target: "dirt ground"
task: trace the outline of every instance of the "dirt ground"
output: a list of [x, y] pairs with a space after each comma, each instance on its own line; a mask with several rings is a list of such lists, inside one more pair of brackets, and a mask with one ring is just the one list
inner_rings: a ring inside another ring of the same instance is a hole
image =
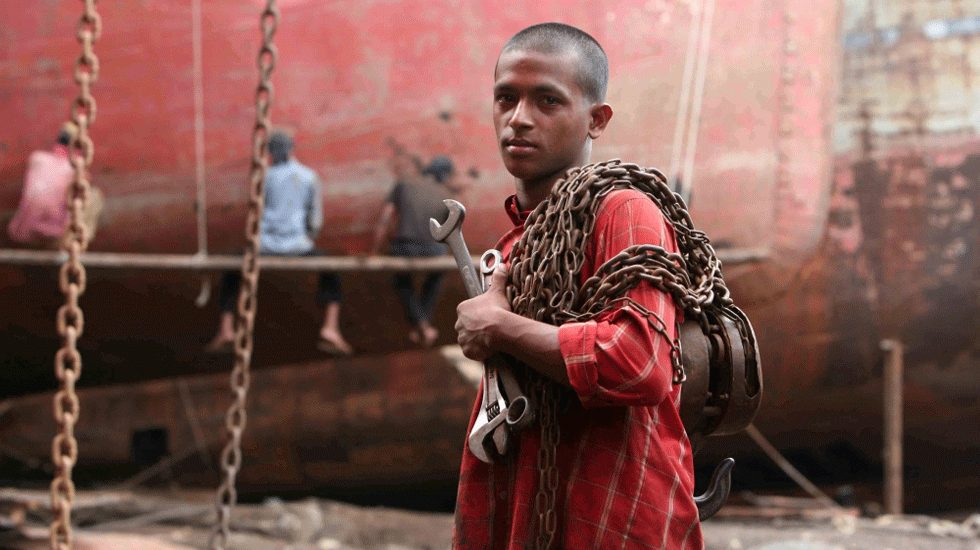
[[[449, 550], [452, 529], [452, 515], [360, 506], [315, 499], [286, 502], [273, 498], [263, 503], [239, 506], [234, 514], [229, 548], [256, 550]], [[884, 516], [875, 520], [846, 516], [801, 519], [744, 517], [752, 514], [742, 509], [740, 518], [711, 519], [702, 525], [708, 550], [980, 550], [980, 515], [967, 516], [965, 520], [952, 521], [916, 516]], [[147, 494], [119, 493], [80, 494], [76, 501], [76, 550], [173, 550], [206, 548], [216, 514], [207, 494], [183, 495], [180, 499]], [[0, 550], [40, 550], [48, 547], [47, 523], [49, 516], [46, 493], [0, 489]]]
[[980, 518], [974, 519], [976, 526], [918, 517], [883, 517], [876, 520], [843, 516], [832, 520], [814, 521], [790, 520], [709, 520], [702, 525], [707, 550], [980, 550]]

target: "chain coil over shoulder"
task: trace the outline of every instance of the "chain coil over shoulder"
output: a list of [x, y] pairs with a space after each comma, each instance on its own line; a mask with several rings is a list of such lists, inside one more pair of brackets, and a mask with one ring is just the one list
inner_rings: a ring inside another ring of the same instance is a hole
[[[669, 189], [666, 178], [657, 170], [624, 163], [616, 159], [570, 170], [555, 184], [549, 197], [535, 208], [525, 223], [525, 232], [513, 249], [507, 294], [514, 313], [554, 325], [572, 321], [587, 321], [626, 303], [645, 316], [653, 329], [663, 334], [671, 345], [675, 385], [685, 381], [678, 340], [670, 337], [662, 319], [628, 297], [626, 293], [645, 281], [669, 294], [689, 319], [697, 319], [705, 332], [709, 330], [705, 309], [721, 309], [733, 304], [721, 274], [721, 264], [704, 233], [695, 229], [682, 199]], [[632, 189], [642, 192], [656, 204], [675, 230], [679, 253], [670, 253], [660, 246], [640, 245], [627, 248], [597, 268], [595, 274], [580, 286], [579, 275], [584, 265], [586, 245], [595, 228], [597, 211], [603, 197], [618, 189]], [[559, 387], [540, 376], [530, 373], [540, 406], [541, 444], [537, 459], [539, 474], [538, 492], [534, 501], [539, 520], [536, 549], [545, 550], [552, 545], [556, 529], [555, 503], [557, 487], [556, 452], [560, 435], [557, 422]]]
[[226, 427], [229, 433], [229, 440], [221, 455], [221, 464], [225, 477], [216, 494], [217, 523], [209, 544], [212, 550], [223, 550], [227, 548], [232, 512], [237, 500], [235, 485], [237, 474], [242, 462], [241, 441], [246, 422], [246, 402], [250, 379], [250, 366], [253, 344], [253, 332], [257, 301], [256, 297], [259, 271], [257, 259], [260, 247], [260, 229], [264, 200], [264, 183], [267, 166], [266, 154], [271, 127], [269, 114], [273, 95], [271, 77], [277, 58], [273, 38], [279, 22], [279, 14], [275, 0], [268, 0], [260, 18], [263, 41], [258, 57], [259, 81], [255, 94], [256, 122], [253, 133], [252, 152], [249, 186], [249, 204], [245, 230], [248, 243], [244, 253], [242, 269], [242, 284], [237, 305], [236, 334], [234, 343], [235, 357], [231, 380], [231, 386], [234, 399], [226, 417]]
[[55, 357], [55, 371], [60, 385], [54, 399], [54, 414], [59, 430], [52, 443], [52, 457], [57, 471], [51, 487], [53, 517], [50, 532], [50, 547], [54, 550], [70, 550], [73, 546], [71, 515], [75, 493], [72, 472], [78, 456], [78, 444], [74, 434], [74, 427], [79, 418], [80, 410], [79, 400], [75, 392], [75, 385], [81, 375], [82, 363], [76, 344], [83, 331], [84, 317], [78, 302], [86, 287], [86, 271], [80, 260], [81, 253], [86, 249], [90, 236], [90, 228], [86, 227], [82, 213], [89, 203], [91, 191], [88, 170], [94, 156], [94, 144], [87, 132], [96, 117], [96, 103], [90, 88], [98, 79], [98, 60], [93, 48], [101, 33], [101, 19], [95, 7], [95, 0], [85, 0], [85, 8], [78, 22], [77, 35], [83, 49], [74, 66], [74, 78], [79, 87], [79, 94], [72, 104], [71, 119], [79, 131], [69, 143], [69, 157], [75, 174], [67, 194], [69, 218], [66, 237], [62, 243], [69, 257], [60, 270], [59, 285], [66, 298], [65, 304], [57, 312], [57, 329], [63, 343]]

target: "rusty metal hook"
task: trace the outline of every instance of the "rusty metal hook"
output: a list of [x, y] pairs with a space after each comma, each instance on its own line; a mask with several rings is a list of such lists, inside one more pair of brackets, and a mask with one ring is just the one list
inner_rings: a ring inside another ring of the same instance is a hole
[[731, 471], [735, 462], [733, 458], [726, 458], [717, 466], [713, 474], [708, 488], [703, 495], [693, 497], [698, 510], [699, 516], [699, 520], [703, 521], [711, 517], [721, 509], [727, 500], [731, 487]]

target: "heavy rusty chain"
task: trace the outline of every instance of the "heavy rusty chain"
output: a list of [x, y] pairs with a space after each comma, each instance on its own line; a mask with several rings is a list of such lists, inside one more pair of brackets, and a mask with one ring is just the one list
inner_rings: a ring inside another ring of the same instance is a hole
[[[674, 384], [682, 384], [685, 378], [677, 339], [670, 337], [663, 319], [626, 296], [628, 292], [645, 281], [670, 295], [687, 316], [699, 320], [704, 330], [710, 329], [703, 309], [731, 306], [732, 301], [722, 278], [721, 265], [705, 234], [695, 229], [682, 198], [670, 190], [663, 174], [656, 170], [623, 163], [617, 159], [570, 170], [554, 187], [550, 196], [536, 207], [525, 223], [525, 232], [513, 251], [507, 293], [514, 313], [555, 325], [571, 321], [586, 321], [626, 304], [646, 317], [651, 327], [670, 342]], [[679, 253], [670, 253], [660, 246], [640, 245], [627, 248], [600, 266], [592, 277], [579, 287], [578, 278], [584, 264], [586, 244], [595, 229], [596, 213], [604, 196], [618, 189], [634, 189], [643, 193], [657, 205], [674, 229]], [[560, 437], [557, 414], [561, 388], [537, 375], [532, 384], [539, 396], [541, 440], [537, 463], [540, 477], [534, 506], [539, 519], [536, 549], [548, 549], [554, 538], [557, 522], [555, 510], [557, 485], [556, 451]]]
[[51, 550], [70, 550], [73, 546], [71, 515], [75, 491], [71, 473], [78, 457], [78, 445], [73, 431], [80, 414], [79, 400], [75, 392], [75, 385], [81, 375], [82, 363], [76, 344], [83, 331], [84, 318], [78, 302], [86, 287], [86, 273], [79, 257], [88, 245], [90, 233], [84, 222], [83, 212], [90, 198], [90, 188], [88, 170], [94, 155], [94, 146], [87, 130], [95, 120], [96, 104], [90, 89], [98, 77], [98, 60], [92, 47], [101, 34], [101, 20], [95, 6], [95, 0], [85, 0], [85, 7], [78, 24], [77, 36], [82, 46], [82, 52], [75, 62], [74, 78], [79, 87], [79, 93], [72, 105], [71, 118], [78, 131], [69, 144], [69, 157], [75, 174], [66, 198], [69, 208], [69, 223], [62, 244], [69, 257], [60, 270], [59, 285], [67, 300], [57, 313], [57, 329], [63, 343], [55, 358], [55, 372], [61, 386], [54, 399], [54, 417], [60, 429], [52, 443], [52, 456], [56, 469], [56, 474], [51, 486], [53, 516], [50, 533]]
[[539, 519], [539, 527], [535, 543], [535, 549], [542, 550], [549, 548], [554, 538], [557, 525], [557, 516], [555, 508], [558, 482], [557, 459], [557, 451], [560, 435], [557, 419], [558, 410], [557, 397], [553, 394], [557, 388], [542, 377], [537, 377], [535, 381], [534, 394], [539, 396], [539, 419], [541, 434], [541, 442], [537, 456], [537, 467], [539, 475], [538, 488], [534, 501], [535, 509]]
[[259, 272], [257, 259], [260, 247], [260, 225], [264, 202], [264, 182], [266, 173], [268, 141], [271, 126], [269, 114], [273, 93], [271, 77], [277, 58], [273, 38], [279, 22], [279, 13], [275, 0], [268, 0], [260, 18], [260, 27], [264, 38], [258, 57], [259, 81], [255, 94], [256, 121], [253, 133], [252, 154], [249, 187], [249, 205], [245, 230], [248, 243], [244, 253], [242, 268], [242, 284], [238, 300], [235, 342], [235, 360], [231, 378], [231, 386], [234, 399], [226, 417], [226, 426], [230, 437], [221, 455], [221, 464], [226, 476], [216, 495], [217, 524], [211, 536], [210, 545], [211, 550], [223, 550], [227, 547], [232, 512], [237, 500], [235, 485], [237, 475], [242, 463], [241, 441], [246, 422], [246, 401], [250, 380], [249, 370], [253, 345], [253, 331], [257, 302], [256, 297]]

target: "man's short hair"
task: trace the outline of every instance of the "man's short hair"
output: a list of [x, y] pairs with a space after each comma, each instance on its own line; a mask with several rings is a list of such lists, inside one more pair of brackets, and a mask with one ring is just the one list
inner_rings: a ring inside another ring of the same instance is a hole
[[443, 183], [454, 173], [455, 169], [452, 162], [448, 157], [440, 156], [435, 158], [425, 170], [425, 174], [431, 176], [439, 183]]
[[57, 143], [64, 146], [70, 145], [71, 141], [74, 140], [78, 133], [78, 127], [72, 121], [68, 121], [63, 124], [57, 138]]
[[272, 133], [269, 139], [268, 146], [269, 153], [272, 158], [272, 164], [279, 164], [287, 161], [293, 147], [293, 141], [285, 132], [276, 130]]
[[608, 59], [600, 44], [589, 34], [573, 26], [555, 22], [533, 25], [515, 34], [502, 48], [501, 53], [510, 50], [527, 50], [550, 54], [568, 51], [574, 51], [579, 57], [578, 83], [585, 96], [593, 103], [600, 103], [604, 101], [609, 77]]

